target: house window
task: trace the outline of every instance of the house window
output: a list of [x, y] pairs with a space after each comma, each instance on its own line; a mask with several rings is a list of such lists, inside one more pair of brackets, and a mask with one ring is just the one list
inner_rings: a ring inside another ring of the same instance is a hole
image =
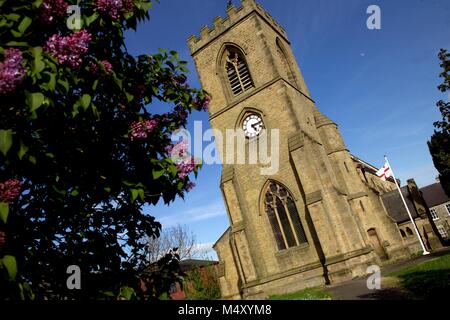
[[408, 227], [406, 227], [406, 230], [407, 236], [412, 236], [413, 234], [412, 230]]
[[265, 194], [265, 209], [279, 250], [294, 247], [307, 242], [304, 230], [294, 201], [287, 189], [277, 183], [271, 182]]
[[448, 215], [449, 214], [450, 216], [450, 203], [448, 204], [445, 205]]
[[437, 215], [436, 209], [432, 208], [431, 210], [430, 208], [430, 213], [433, 220], [438, 220], [439, 218], [438, 213]]
[[440, 225], [436, 227], [438, 228], [437, 229], [441, 236], [441, 237], [445, 239], [449, 238], [449, 235], [447, 231], [444, 227], [445, 226]]
[[401, 229], [400, 230], [401, 235], [404, 239], [405, 238], [407, 237], [405, 232]]
[[248, 67], [243, 54], [239, 51], [230, 47], [225, 53], [226, 57], [226, 70], [227, 76], [232, 93], [236, 96], [241, 94], [244, 92], [249, 90], [254, 87], [254, 86]]

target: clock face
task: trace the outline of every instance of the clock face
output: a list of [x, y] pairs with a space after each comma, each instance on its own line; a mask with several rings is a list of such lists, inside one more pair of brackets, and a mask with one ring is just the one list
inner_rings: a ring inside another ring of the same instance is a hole
[[249, 114], [244, 120], [243, 125], [243, 129], [245, 134], [247, 138], [253, 138], [259, 135], [263, 129], [263, 123], [262, 119], [259, 115], [255, 114]]

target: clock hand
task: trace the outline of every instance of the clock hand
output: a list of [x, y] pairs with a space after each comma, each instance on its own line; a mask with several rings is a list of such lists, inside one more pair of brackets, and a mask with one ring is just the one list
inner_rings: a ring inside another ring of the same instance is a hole
[[256, 130], [258, 128], [255, 128], [261, 124], [261, 121], [256, 123], [250, 126], [252, 127], [252, 128]]

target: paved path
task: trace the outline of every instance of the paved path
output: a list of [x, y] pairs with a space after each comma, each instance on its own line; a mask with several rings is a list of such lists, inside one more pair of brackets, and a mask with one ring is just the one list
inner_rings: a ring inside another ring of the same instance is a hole
[[[383, 287], [383, 280], [381, 284], [382, 288], [381, 290], [371, 290], [367, 288], [366, 282], [367, 278], [364, 277], [333, 285], [328, 286], [324, 289], [333, 295], [334, 299], [345, 300], [368, 300], [405, 299], [409, 298], [408, 294], [400, 288], [388, 287]], [[425, 256], [419, 256], [406, 261], [404, 261], [386, 266], [381, 269], [382, 276], [401, 269], [410, 266], [450, 253], [450, 247]]]

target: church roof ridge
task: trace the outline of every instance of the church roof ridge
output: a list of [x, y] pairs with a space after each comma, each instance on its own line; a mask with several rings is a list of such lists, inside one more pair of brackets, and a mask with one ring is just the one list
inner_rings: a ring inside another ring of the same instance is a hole
[[286, 32], [264, 8], [253, 0], [241, 0], [241, 6], [237, 7], [237, 8], [233, 5], [228, 6], [227, 11], [227, 16], [224, 18], [218, 16], [214, 19], [212, 27], [206, 25], [201, 28], [199, 37], [195, 35], [191, 35], [187, 41], [192, 55], [193, 54], [204, 46], [240, 21], [251, 13], [255, 11], [266, 20], [281, 34], [287, 39], [287, 35]]

